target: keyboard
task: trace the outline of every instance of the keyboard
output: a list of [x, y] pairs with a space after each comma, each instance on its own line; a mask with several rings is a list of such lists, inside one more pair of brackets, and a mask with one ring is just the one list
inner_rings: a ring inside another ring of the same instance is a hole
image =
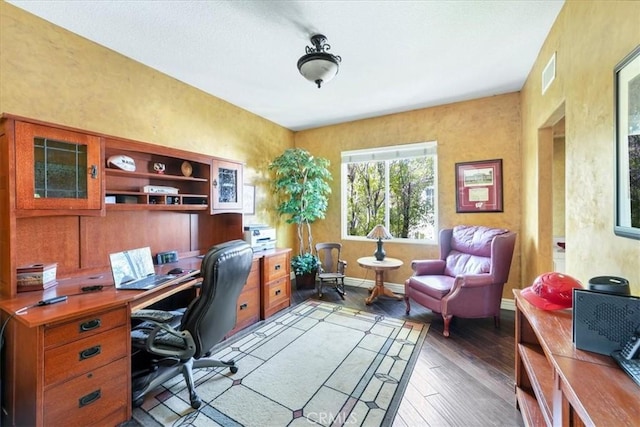
[[143, 290], [150, 289], [154, 287], [158, 286], [176, 277], [172, 275], [154, 275], [156, 276], [151, 276], [125, 283], [121, 284], [117, 289]]
[[613, 351], [612, 356], [623, 370], [634, 382], [640, 386], [640, 359], [627, 359], [621, 355], [620, 351]]

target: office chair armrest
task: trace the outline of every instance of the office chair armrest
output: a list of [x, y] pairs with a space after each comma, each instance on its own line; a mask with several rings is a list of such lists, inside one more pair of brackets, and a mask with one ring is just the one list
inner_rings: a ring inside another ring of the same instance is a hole
[[135, 320], [148, 321], [158, 324], [161, 323], [166, 323], [170, 321], [175, 318], [177, 313], [161, 310], [146, 309], [142, 309], [135, 312], [131, 313], [131, 318]]
[[[150, 333], [146, 342], [146, 347], [147, 351], [153, 354], [170, 357], [176, 357], [182, 360], [192, 358], [196, 351], [196, 346], [193, 338], [188, 331], [179, 331], [168, 325], [163, 323], [159, 323], [152, 320], [147, 320], [156, 325]], [[163, 331], [183, 341], [186, 348], [184, 349], [180, 349], [176, 347], [160, 347], [156, 345], [156, 336], [162, 331]]]

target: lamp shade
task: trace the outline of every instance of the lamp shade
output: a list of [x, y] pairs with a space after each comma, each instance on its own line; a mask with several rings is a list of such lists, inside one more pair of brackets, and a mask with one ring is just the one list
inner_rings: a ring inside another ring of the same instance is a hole
[[381, 239], [388, 240], [393, 238], [393, 237], [389, 232], [383, 225], [379, 224], [372, 229], [366, 237], [370, 239]]
[[321, 34], [316, 34], [310, 38], [313, 47], [306, 46], [306, 53], [298, 60], [297, 67], [301, 74], [308, 80], [316, 83], [319, 89], [323, 82], [327, 82], [333, 79], [339, 70], [339, 65], [342, 57], [327, 53], [331, 46], [326, 43], [326, 37]]
[[393, 237], [383, 225], [379, 224], [372, 229], [366, 237], [370, 239], [377, 239], [377, 248], [373, 255], [377, 261], [383, 261], [386, 255], [386, 253], [383, 248], [382, 240], [392, 239]]

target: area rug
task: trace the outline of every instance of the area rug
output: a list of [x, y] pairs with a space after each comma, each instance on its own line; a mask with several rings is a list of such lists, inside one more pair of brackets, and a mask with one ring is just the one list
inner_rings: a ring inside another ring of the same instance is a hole
[[194, 371], [197, 392], [202, 400], [202, 405], [197, 411], [190, 408], [188, 393], [181, 374], [169, 381], [146, 398], [142, 406], [133, 410], [133, 418], [142, 426], [224, 426], [267, 427], [319, 425], [324, 426], [386, 426], [392, 423], [429, 326], [317, 301], [307, 301], [267, 320], [248, 331], [226, 341], [214, 350], [213, 358], [235, 361], [239, 371], [232, 375], [227, 368], [207, 368]]

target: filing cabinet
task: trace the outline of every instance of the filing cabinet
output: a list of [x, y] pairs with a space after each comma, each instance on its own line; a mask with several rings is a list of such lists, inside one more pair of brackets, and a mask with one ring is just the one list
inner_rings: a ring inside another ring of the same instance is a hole
[[261, 292], [262, 296], [261, 307], [261, 319], [266, 319], [281, 310], [290, 306], [291, 285], [290, 276], [290, 257], [291, 249], [277, 249], [272, 251], [266, 251], [262, 261], [262, 275]]

